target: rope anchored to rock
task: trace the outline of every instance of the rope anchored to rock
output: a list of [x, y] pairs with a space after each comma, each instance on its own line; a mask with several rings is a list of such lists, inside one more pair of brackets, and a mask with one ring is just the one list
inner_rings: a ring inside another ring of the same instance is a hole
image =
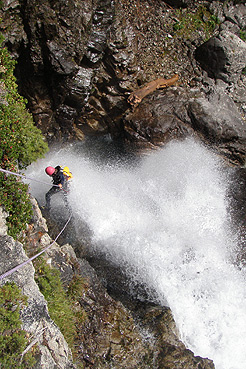
[[62, 229], [57, 236], [53, 242], [48, 246], [40, 252], [37, 254], [33, 256], [27, 260], [18, 265], [10, 270], [6, 272], [0, 276], [0, 280], [1, 280], [6, 277], [10, 275], [36, 258], [49, 249], [56, 241], [65, 229], [69, 222], [70, 222], [72, 215], [71, 213], [69, 218]]
[[[51, 184], [47, 182], [41, 181], [33, 178], [27, 177], [21, 174], [14, 172], [2, 169], [3, 168], [0, 168], [0, 172], [2, 172], [6, 174], [9, 174], [14, 175], [20, 177], [24, 179], [27, 179], [37, 182], [48, 185], [50, 186]], [[52, 186], [59, 187], [59, 185], [52, 184], [54, 185]]]
[[[70, 215], [64, 226], [55, 239], [52, 243], [37, 254], [33, 256], [27, 260], [16, 266], [10, 270], [1, 275], [0, 276], [0, 280], [7, 277], [36, 258], [42, 254], [46, 251], [54, 244], [65, 229], [70, 221], [72, 217], [72, 214], [70, 214]], [[13, 175], [18, 176], [22, 178], [32, 180], [41, 183], [49, 185], [51, 184], [49, 183], [33, 179], [17, 173], [0, 168], [0, 172]], [[57, 185], [52, 185], [58, 187], [60, 187]]]

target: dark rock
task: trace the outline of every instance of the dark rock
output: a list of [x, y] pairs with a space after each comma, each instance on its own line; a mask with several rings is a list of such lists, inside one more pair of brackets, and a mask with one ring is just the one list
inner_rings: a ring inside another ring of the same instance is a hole
[[160, 354], [158, 358], [158, 367], [160, 368], [162, 367], [166, 369], [176, 369], [178, 363], [178, 368], [187, 369], [215, 369], [213, 362], [210, 360], [205, 360], [200, 357], [194, 357], [191, 351], [187, 350], [185, 352], [177, 348], [167, 344], [162, 349]]
[[113, 19], [113, 14], [114, 8], [112, 2], [109, 0], [104, 0], [99, 2], [95, 12], [93, 18], [90, 36], [88, 40], [86, 54], [85, 52], [85, 57], [93, 64], [97, 63], [103, 58], [105, 49], [106, 49], [109, 30]]
[[201, 98], [195, 99], [189, 103], [188, 111], [194, 130], [201, 132], [211, 145], [219, 151], [223, 155], [228, 157], [233, 162], [239, 163], [243, 165], [245, 160], [246, 128], [245, 124], [236, 106], [233, 101], [222, 89], [217, 88], [206, 98]]
[[78, 68], [76, 64], [72, 60], [72, 59], [67, 57], [66, 53], [63, 51], [62, 47], [58, 45], [53, 41], [48, 41], [47, 43], [47, 47], [49, 51], [49, 60], [52, 67], [56, 73], [63, 75], [67, 75], [72, 74], [76, 72]]
[[178, 338], [178, 332], [173, 317], [169, 308], [162, 308], [151, 305], [139, 312], [141, 317], [142, 324], [146, 324], [151, 322], [151, 326], [153, 331], [154, 336], [156, 339], [155, 344], [157, 353], [156, 368], [174, 369], [178, 368], [187, 369], [214, 369], [214, 365], [212, 361], [194, 355], [190, 350], [186, 349], [183, 343]]
[[76, 74], [77, 75], [74, 75], [72, 79], [68, 79], [66, 85], [67, 94], [65, 100], [66, 102], [72, 106], [76, 107], [80, 107], [84, 105], [88, 100], [91, 90], [93, 86], [93, 79], [95, 72], [92, 68], [88, 68], [80, 67], [79, 68]]
[[229, 22], [237, 25], [240, 29], [244, 29], [246, 26], [246, 8], [242, 1], [242, 4], [236, 4], [234, 5], [230, 4], [226, 4], [224, 7], [224, 13], [227, 21], [229, 21]]
[[245, 268], [246, 264], [246, 250], [245, 246], [246, 242], [246, 220], [245, 216], [246, 210], [246, 194], [245, 190], [246, 182], [246, 168], [232, 168], [229, 174], [229, 178], [228, 178], [230, 186], [227, 195], [229, 207], [228, 208], [233, 229], [236, 236], [236, 241], [237, 247], [233, 255], [234, 264], [241, 269]]
[[161, 145], [175, 138], [183, 138], [193, 132], [187, 124], [190, 121], [186, 111], [185, 106], [189, 98], [188, 93], [180, 88], [173, 88], [163, 92], [156, 92], [145, 99], [143, 101], [134, 111], [126, 115], [123, 123], [126, 137], [137, 144], [139, 143], [142, 147], [146, 146], [147, 147]]
[[141, 148], [152, 147], [164, 144], [172, 139], [182, 139], [190, 135], [196, 135], [207, 144], [209, 143], [219, 154], [232, 163], [242, 165], [245, 163], [246, 126], [234, 102], [225, 92], [223, 84], [213, 85], [208, 79], [208, 84], [205, 90], [205, 94], [196, 89], [187, 90], [179, 88], [171, 88], [162, 92], [155, 92], [150, 96], [145, 98], [135, 110], [124, 117], [123, 124], [126, 138], [133, 142]]
[[[245, 85], [245, 77], [242, 73], [245, 64], [244, 55], [245, 51], [244, 42], [237, 37], [244, 28], [245, 8], [243, 3], [235, 5], [211, 1], [201, 3], [211, 8], [222, 22], [220, 34], [200, 46], [208, 36], [206, 31], [199, 28], [187, 36], [174, 32], [174, 26], [177, 22], [176, 10], [171, 7], [185, 7], [183, 16], [196, 12], [201, 4], [186, 0], [169, 1], [171, 6], [161, 1], [153, 3], [147, 1], [127, 0], [115, 3], [109, 0], [98, 1], [86, 0], [81, 3], [72, 3], [68, 1], [10, 1], [4, 0], [2, 30], [6, 38], [6, 44], [12, 54], [18, 61], [16, 72], [21, 92], [27, 99], [36, 123], [42, 130], [49, 140], [82, 139], [87, 135], [99, 135], [110, 134], [114, 139], [118, 139], [124, 135], [122, 119], [128, 111], [127, 97], [131, 92], [146, 83], [161, 77], [167, 78], [176, 73], [180, 75], [179, 84], [184, 87], [190, 86], [200, 88], [203, 83], [202, 69], [197, 68], [194, 52], [202, 67], [214, 78], [221, 78], [228, 83], [228, 93], [238, 104], [242, 110], [246, 100]], [[159, 122], [154, 134], [148, 134], [147, 129], [138, 136], [144, 142], [153, 140], [153, 144], [162, 141], [165, 131]], [[162, 137], [158, 139], [158, 131]], [[169, 128], [172, 132], [172, 122]], [[237, 53], [233, 53], [236, 46]]]
[[70, 135], [73, 131], [73, 127], [75, 119], [77, 115], [77, 112], [75, 108], [73, 108], [70, 106], [63, 104], [64, 105], [60, 105], [56, 112], [56, 120], [60, 126], [63, 137], [66, 139], [66, 137], [69, 138], [69, 133]]
[[212, 38], [202, 45], [198, 47], [195, 53], [196, 58], [204, 70], [208, 72], [209, 76], [213, 78], [220, 79], [228, 83], [236, 83], [240, 78], [246, 61], [245, 57], [246, 53], [246, 43], [237, 36], [232, 33], [228, 31], [223, 31], [217, 36]]
[[192, 5], [193, 1], [191, 0], [166, 0], [166, 3], [172, 5], [170, 6], [179, 7], [190, 7], [188, 6]]
[[20, 10], [20, 5], [18, 0], [11, 1], [7, 1], [2, 4], [2, 10], [1, 18], [4, 25], [2, 32], [4, 36], [9, 49], [13, 57], [17, 59], [19, 55], [19, 49], [22, 44], [26, 44], [27, 40], [27, 36], [25, 32], [21, 15]]

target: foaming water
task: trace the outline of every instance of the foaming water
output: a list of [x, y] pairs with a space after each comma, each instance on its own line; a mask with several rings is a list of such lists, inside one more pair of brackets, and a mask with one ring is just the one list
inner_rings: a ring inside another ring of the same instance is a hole
[[[144, 284], [154, 291], [160, 303], [171, 308], [183, 342], [197, 355], [212, 359], [217, 369], [245, 369], [246, 357], [246, 288], [244, 271], [239, 269], [231, 263], [231, 250], [236, 249], [229, 227], [226, 196], [227, 182], [218, 158], [192, 139], [181, 142], [173, 142], [165, 147], [144, 157], [133, 165], [125, 164], [95, 161], [91, 154], [80, 148], [73, 146], [50, 152], [45, 159], [39, 161], [28, 168], [27, 175], [46, 181], [50, 179], [43, 173], [46, 165], [68, 165], [74, 176], [69, 197], [76, 221], [86, 222], [91, 231], [92, 242], [95, 252], [100, 252], [115, 263], [124, 267], [134, 280]], [[44, 203], [45, 186], [31, 182], [31, 191], [41, 204]]]

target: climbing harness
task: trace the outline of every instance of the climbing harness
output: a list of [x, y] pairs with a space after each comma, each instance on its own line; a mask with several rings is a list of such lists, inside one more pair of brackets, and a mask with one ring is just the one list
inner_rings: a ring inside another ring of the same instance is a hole
[[[52, 243], [40, 252], [27, 260], [1, 275], [0, 276], [0, 280], [10, 275], [25, 265], [33, 260], [39, 256], [51, 247], [56, 241], [65, 229], [72, 217], [72, 214], [70, 214], [70, 215], [64, 226], [55, 239]], [[0, 168], [0, 171], [5, 173], [21, 177], [22, 178], [32, 180], [41, 183], [49, 185], [51, 184], [46, 182], [41, 181], [31, 178], [25, 176], [17, 173]], [[52, 185], [58, 187], [60, 186], [58, 185]]]

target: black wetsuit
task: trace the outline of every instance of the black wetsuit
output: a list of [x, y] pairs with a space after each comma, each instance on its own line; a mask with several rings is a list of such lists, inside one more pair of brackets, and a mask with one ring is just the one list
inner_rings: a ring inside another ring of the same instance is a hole
[[[50, 207], [51, 197], [52, 196], [56, 193], [60, 192], [61, 191], [63, 192], [65, 205], [67, 207], [68, 204], [66, 186], [66, 181], [64, 176], [61, 170], [59, 170], [52, 175], [53, 181], [54, 186], [46, 193], [46, 209], [50, 211]], [[60, 184], [62, 185], [62, 188], [57, 186]]]

